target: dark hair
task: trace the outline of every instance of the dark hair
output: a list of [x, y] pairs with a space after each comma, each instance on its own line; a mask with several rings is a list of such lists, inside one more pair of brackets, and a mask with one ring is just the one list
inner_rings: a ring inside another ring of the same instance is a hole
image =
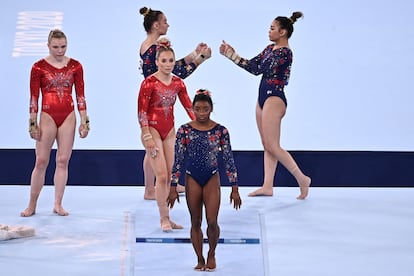
[[299, 18], [303, 17], [303, 13], [298, 11], [292, 13], [291, 17], [279, 16], [275, 18], [275, 21], [278, 21], [281, 29], [287, 30], [287, 38], [290, 38], [294, 30], [293, 25], [297, 20]]
[[154, 22], [156, 22], [161, 18], [159, 17], [164, 13], [158, 10], [153, 10], [149, 8], [145, 7], [142, 7], [139, 12], [140, 12], [140, 14], [144, 16], [144, 20], [143, 24], [144, 28], [147, 33], [150, 32], [152, 26]]
[[196, 91], [196, 95], [194, 97], [192, 105], [194, 106], [196, 102], [202, 101], [207, 102], [210, 104], [211, 108], [212, 111], [213, 109], [213, 104], [210, 91], [209, 91], [205, 89], [200, 89]]

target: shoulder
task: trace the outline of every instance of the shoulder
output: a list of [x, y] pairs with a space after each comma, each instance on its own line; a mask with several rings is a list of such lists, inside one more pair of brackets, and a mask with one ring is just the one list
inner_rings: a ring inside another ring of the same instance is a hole
[[141, 82], [144, 83], [153, 83], [158, 81], [158, 80], [154, 75], [153, 73], [152, 75], [150, 75]]
[[153, 87], [154, 83], [158, 80], [157, 79], [154, 75], [151, 75], [147, 77], [141, 82], [141, 88], [148, 88], [146, 89]]
[[42, 67], [46, 65], [46, 60], [43, 58], [37, 61], [33, 64], [32, 68], [37, 68]]
[[156, 44], [153, 44], [153, 43], [146, 40], [141, 44], [140, 51], [140, 55], [142, 56], [146, 55], [155, 54], [156, 50]]
[[188, 123], [186, 123], [182, 125], [177, 129], [177, 133], [179, 134], [183, 134], [186, 133], [191, 129], [192, 129], [191, 125]]
[[173, 74], [172, 77], [172, 81], [182, 83], [184, 83], [184, 81], [179, 77]]
[[218, 123], [217, 124], [215, 128], [221, 132], [221, 133], [225, 134], [229, 134], [229, 133], [228, 129], [224, 126]]
[[77, 59], [71, 58], [69, 56], [69, 62], [68, 60], [67, 67], [69, 68], [82, 69], [82, 63], [81, 65], [80, 61], [76, 60]]
[[292, 50], [288, 47], [281, 47], [277, 49], [277, 53], [280, 55], [285, 56], [292, 56]]
[[175, 75], [173, 75], [172, 78], [172, 82], [178, 85], [183, 88], [186, 88], [185, 82], [179, 77]]

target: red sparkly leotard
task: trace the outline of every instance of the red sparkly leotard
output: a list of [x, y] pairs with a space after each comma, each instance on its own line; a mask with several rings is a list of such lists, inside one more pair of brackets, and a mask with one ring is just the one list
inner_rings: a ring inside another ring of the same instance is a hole
[[38, 107], [39, 93], [41, 90], [42, 96], [42, 103], [41, 110], [51, 116], [55, 122], [57, 127], [61, 126], [64, 121], [67, 117], [74, 109], [74, 105], [72, 95], [72, 91], [73, 83], [75, 86], [77, 106], [79, 111], [86, 110], [86, 103], [84, 95], [84, 89], [83, 70], [82, 66], [77, 60], [71, 59], [65, 67], [59, 69], [48, 63], [44, 58], [32, 65], [30, 83], [30, 92], [31, 96], [30, 103], [30, 113], [38, 113]]
[[189, 98], [185, 84], [179, 77], [173, 75], [171, 83], [167, 85], [153, 75], [151, 75], [142, 82], [138, 97], [138, 119], [141, 127], [148, 126], [157, 130], [160, 135], [162, 140], [166, 138], [168, 134], [174, 126], [174, 106], [177, 96], [191, 119], [195, 119], [190, 98]]

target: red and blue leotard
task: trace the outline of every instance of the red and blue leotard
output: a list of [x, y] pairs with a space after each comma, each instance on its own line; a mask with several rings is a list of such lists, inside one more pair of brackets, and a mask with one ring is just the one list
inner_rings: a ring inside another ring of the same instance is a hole
[[262, 77], [259, 88], [258, 103], [262, 109], [266, 99], [272, 96], [280, 97], [287, 106], [287, 102], [284, 91], [284, 86], [287, 85], [290, 77], [291, 67], [293, 57], [292, 52], [289, 48], [285, 47], [274, 49], [275, 44], [269, 44], [263, 51], [253, 58], [249, 60], [242, 58], [237, 65], [249, 72], [255, 75], [259, 75], [262, 74]]
[[199, 185], [204, 186], [213, 175], [219, 171], [219, 157], [222, 156], [224, 163], [226, 174], [231, 185], [237, 185], [237, 172], [231, 148], [229, 133], [225, 127], [217, 123], [212, 129], [205, 131], [195, 129], [188, 123], [181, 126], [178, 130], [176, 135], [175, 152], [175, 159], [172, 171], [171, 185], [176, 186], [179, 181], [182, 170], [185, 170], [186, 174], [190, 175]]

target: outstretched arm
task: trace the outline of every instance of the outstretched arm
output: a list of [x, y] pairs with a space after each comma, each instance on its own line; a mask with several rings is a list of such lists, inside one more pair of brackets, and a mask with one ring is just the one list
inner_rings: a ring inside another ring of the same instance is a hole
[[221, 45], [219, 49], [221, 54], [223, 55], [235, 63], [235, 64], [244, 69], [250, 73], [254, 75], [259, 75], [264, 73], [266, 69], [266, 67], [262, 65], [263, 59], [264, 55], [265, 57], [266, 49], [267, 51], [269, 46], [268, 46], [260, 53], [254, 57], [250, 59], [247, 59], [240, 56], [235, 50], [232, 46], [223, 40]]

